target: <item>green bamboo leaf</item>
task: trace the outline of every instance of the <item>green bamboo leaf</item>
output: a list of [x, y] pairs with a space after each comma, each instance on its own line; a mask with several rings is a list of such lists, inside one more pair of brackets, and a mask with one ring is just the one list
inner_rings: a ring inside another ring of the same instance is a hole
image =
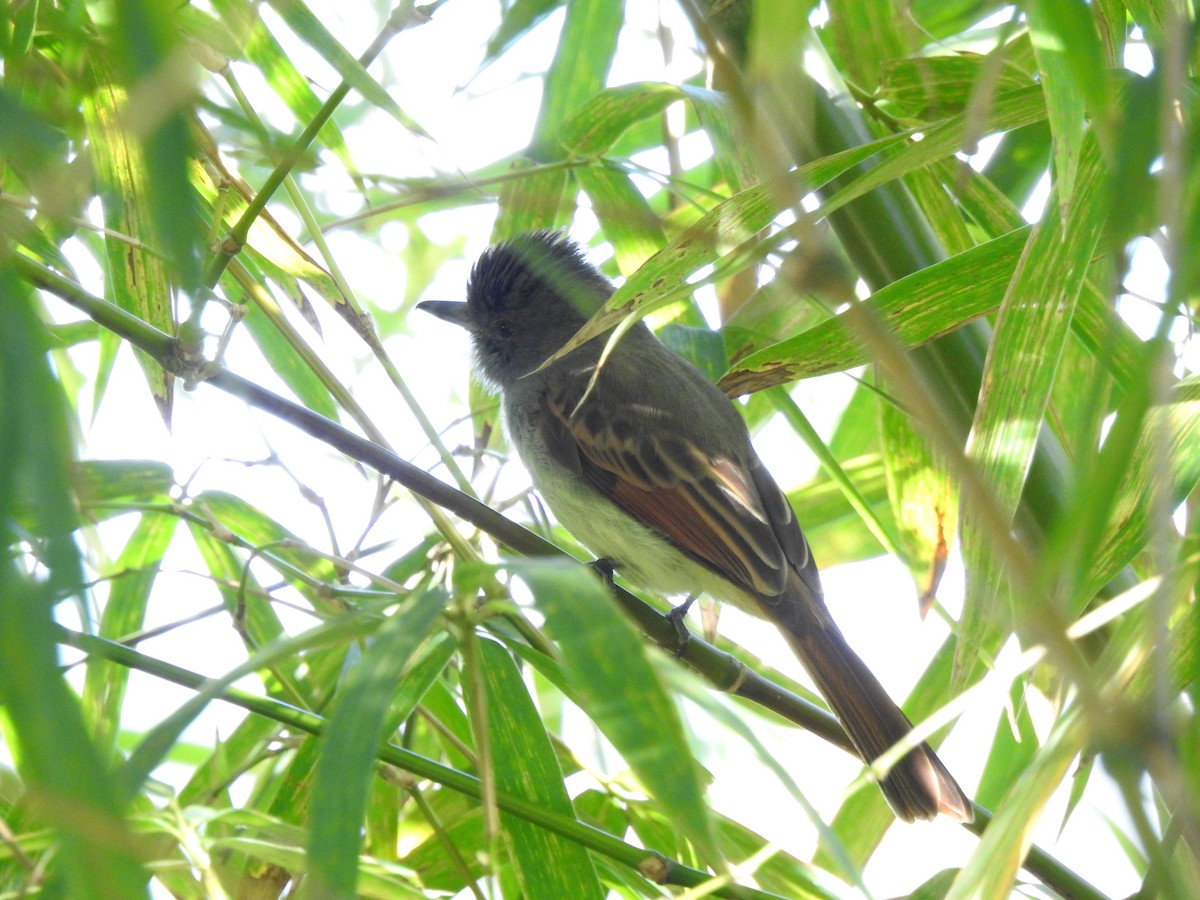
[[74, 464], [71, 475], [73, 488], [78, 502], [89, 518], [109, 514], [108, 506], [119, 508], [124, 505], [158, 503], [166, 500], [175, 484], [173, 470], [167, 463], [154, 460], [82, 460]]
[[[156, 235], [150, 197], [152, 189], [142, 144], [133, 139], [121, 122], [122, 109], [128, 100], [125, 91], [113, 83], [101, 60], [92, 62], [97, 88], [84, 100], [83, 111], [93, 150], [91, 156], [104, 205], [107, 227], [116, 233], [152, 243]], [[115, 303], [161, 331], [173, 335], [177, 330], [171, 305], [172, 285], [168, 261], [143, 245], [137, 245], [110, 235], [105, 241], [108, 270], [108, 285]], [[135, 352], [161, 415], [169, 428], [171, 419], [173, 375], [164, 371], [157, 361], [142, 351]], [[106, 352], [96, 383], [95, 405], [101, 402], [115, 356], [117, 341], [105, 338]]]
[[365, 813], [363, 844], [363, 855], [394, 863], [398, 861], [398, 846], [404, 805], [408, 798], [391, 783], [378, 777], [370, 782]]
[[1049, 165], [1052, 155], [1052, 138], [1048, 123], [1043, 121], [1003, 134], [994, 153], [980, 175], [1017, 208], [1021, 208], [1030, 201]]
[[1039, 64], [1039, 75], [1044, 86], [1048, 119], [1053, 138], [1053, 150], [1057, 183], [1062, 187], [1058, 194], [1060, 206], [1058, 213], [1065, 223], [1068, 214], [1065, 206], [1074, 191], [1074, 179], [1083, 137], [1085, 104], [1085, 97], [1073, 80], [1067, 60], [1069, 38], [1055, 27], [1062, 24], [1052, 11], [1053, 7], [1069, 5], [1065, 3], [1030, 2], [1026, 8], [1035, 54]]
[[657, 335], [664, 344], [688, 361], [711, 381], [715, 382], [727, 367], [728, 361], [722, 336], [705, 325], [683, 325], [681, 319], [694, 317], [700, 319], [699, 314], [690, 308], [685, 314], [668, 323], [658, 330]]
[[[535, 802], [546, 809], [570, 816], [575, 816], [553, 746], [511, 656], [500, 645], [481, 639], [478, 646], [493, 772], [497, 789]], [[588, 852], [577, 844], [515, 816], [502, 812], [500, 817], [511, 839], [511, 850], [522, 895], [530, 898], [589, 897], [600, 898], [604, 895]]]
[[[309, 822], [316, 770], [321, 758], [322, 741], [318, 738], [309, 737], [300, 741], [294, 752], [285, 760], [281, 769], [255, 800], [255, 807], [271, 817], [279, 820], [289, 826], [302, 826]], [[284, 872], [261, 871], [252, 854], [234, 855], [224, 861], [225, 877], [235, 885], [234, 895], [244, 895], [280, 889], [287, 876]], [[302, 867], [312, 866], [312, 850], [309, 846], [309, 855]], [[310, 841], [312, 837], [311, 824], [307, 833]], [[330, 891], [323, 896], [334, 897]]]
[[919, 45], [920, 33], [914, 21], [888, 0], [829, 0], [828, 5], [833, 40], [845, 72], [864, 90], [871, 91], [877, 85], [883, 63], [908, 55]]
[[[299, 123], [311, 122], [317, 115], [322, 104], [309, 82], [295, 66], [281, 46], [262, 21], [257, 5], [244, 0], [213, 0], [213, 7], [220, 17], [222, 22], [235, 36], [240, 53], [260, 70], [267, 83], [287, 105]], [[331, 118], [321, 128], [317, 138], [339, 158], [350, 172], [356, 171], [348, 147], [336, 123]]]
[[[0, 228], [6, 235], [14, 238], [13, 247], [21, 247], [34, 259], [78, 282], [79, 275], [56, 243], [53, 227], [43, 230], [29, 228], [26, 218], [16, 209], [0, 210]], [[80, 341], [88, 339], [83, 333], [90, 329], [93, 333], [90, 338], [103, 337], [104, 331], [94, 322], [87, 321], [75, 323], [48, 323], [48, 330], [54, 347], [61, 341]], [[99, 240], [82, 232], [75, 236], [85, 246], [99, 244]], [[39, 174], [49, 178], [58, 177], [60, 173], [51, 174], [44, 172]], [[30, 180], [37, 182], [39, 175], [34, 174]], [[0, 107], [0, 117], [5, 116], [5, 110]], [[92, 250], [94, 257], [101, 254]], [[48, 169], [52, 171], [56, 168], [51, 165]], [[9, 165], [15, 171], [15, 166]]]
[[134, 845], [106, 760], [88, 734], [76, 696], [68, 687], [59, 666], [52, 613], [52, 594], [47, 584], [34, 584], [18, 575], [7, 559], [0, 567], [0, 588], [6, 600], [0, 609], [0, 702], [4, 705], [12, 749], [36, 821], [54, 827], [60, 838], [44, 887], [61, 896], [145, 897], [147, 877], [131, 849]]
[[[186, 701], [162, 721], [146, 732], [121, 768], [119, 786], [123, 801], [131, 801], [155, 767], [159, 765], [178, 742], [183, 731], [205, 707], [238, 681], [250, 674], [269, 670], [287, 661], [300, 666], [316, 657], [314, 653], [305, 658], [305, 653], [327, 647], [339, 648], [376, 630], [379, 621], [366, 613], [333, 618], [299, 635], [275, 641], [256, 651], [252, 656], [221, 676], [209, 680]], [[306, 786], [307, 777], [298, 780], [305, 783], [286, 785], [286, 778], [295, 778], [294, 772], [315, 760], [314, 742], [304, 742], [288, 767], [284, 778], [272, 781], [272, 788], [282, 799], [283, 809], [299, 804], [306, 809], [308, 791], [298, 789]], [[153, 660], [147, 662], [147, 671], [155, 672], [155, 666], [169, 670], [172, 666]]]
[[[739, 193], [718, 205], [656, 253], [620, 286], [606, 304], [551, 360], [562, 356], [634, 314], [641, 316], [690, 294], [689, 278], [694, 271], [714, 259], [722, 248], [748, 242], [781, 212], [780, 190], [774, 185], [758, 185]], [[818, 188], [884, 147], [897, 143], [898, 139], [889, 138], [825, 158], [800, 168], [791, 176], [808, 190]], [[728, 268], [740, 267], [745, 261], [735, 260]]]
[[744, 150], [733, 137], [726, 98], [720, 93], [690, 85], [678, 85], [654, 82], [641, 82], [603, 89], [594, 95], [562, 125], [557, 139], [568, 157], [574, 159], [592, 159], [610, 154], [623, 135], [640, 123], [650, 119], [657, 119], [672, 103], [684, 100], [689, 102], [717, 151], [718, 164], [723, 167], [730, 184], [741, 189], [748, 180]]
[[284, 634], [283, 626], [270, 603], [263, 601], [266, 593], [248, 567], [244, 558], [226, 542], [214, 537], [209, 528], [189, 521], [189, 530], [208, 572], [221, 596], [228, 613], [232, 615], [241, 610], [244, 618], [241, 625], [251, 646], [264, 646]]
[[242, 320], [275, 373], [282, 379], [304, 405], [327, 418], [338, 421], [338, 409], [328, 388], [313, 369], [313, 365], [320, 365], [320, 360], [301, 336], [286, 319], [274, 296], [258, 283], [249, 285], [250, 294], [245, 305], [247, 311]]
[[858, 458], [876, 458], [880, 450], [878, 427], [878, 406], [881, 401], [886, 402], [886, 398], [881, 396], [875, 386], [865, 381], [859, 381], [838, 420], [836, 428], [828, 444], [833, 455], [840, 460], [846, 460], [846, 465], [852, 465]]
[[[441, 678], [457, 649], [457, 639], [447, 631], [433, 635], [422, 644], [394, 692], [385, 723], [385, 733], [391, 734], [412, 715], [418, 704], [435, 682]], [[388, 780], [376, 779], [371, 782], [367, 804], [364, 852], [379, 859], [397, 861], [397, 846], [401, 822], [401, 809], [407, 797]]]
[[816, 214], [825, 217], [878, 187], [906, 174], [951, 156], [962, 149], [967, 137], [976, 138], [984, 134], [1017, 129], [1042, 121], [1047, 114], [1040, 84], [996, 96], [989, 106], [983, 123], [974, 122], [970, 114], [966, 112], [903, 134], [907, 138], [920, 137], [889, 156], [840, 189], [821, 204]]
[[959, 869], [944, 869], [928, 879], [908, 896], [908, 900], [942, 900], [960, 871]]
[[[91, 897], [146, 897], [147, 874], [136, 858], [132, 839], [107, 761], [89, 736], [78, 698], [66, 682], [55, 640], [54, 605], [60, 598], [78, 593], [82, 580], [78, 551], [72, 536], [78, 523], [69, 492], [69, 461], [72, 445], [62, 387], [54, 378], [45, 354], [46, 339], [27, 286], [18, 279], [6, 259], [0, 264], [0, 385], [0, 545], [5, 549], [0, 564], [0, 704], [4, 707], [5, 732], [33, 821], [53, 828], [57, 839], [42, 886], [47, 895]], [[19, 570], [17, 540], [9, 514], [19, 494], [34, 494], [41, 498], [34, 513], [37, 554], [43, 568], [35, 580]]]
[[765, 166], [753, 142], [744, 139], [740, 124], [731, 112], [725, 93], [705, 90], [692, 85], [682, 85], [701, 127], [713, 145], [714, 151], [713, 161], [718, 172], [730, 191], [737, 192], [766, 181]]
[[[885, 551], [878, 540], [846, 498], [843, 490], [823, 472], [806, 485], [787, 494], [789, 501], [799, 517], [814, 557], [822, 568], [877, 557]], [[894, 533], [896, 528], [893, 511], [888, 499], [886, 474], [880, 455], [874, 454], [843, 462], [842, 467], [870, 508], [887, 529]]]
[[1104, 65], [1110, 70], [1120, 67], [1124, 64], [1127, 39], [1127, 28], [1130, 16], [1125, 0], [1099, 0], [1090, 6], [1103, 52]]
[[619, 269], [624, 275], [636, 271], [664, 242], [663, 232], [654, 212], [625, 172], [613, 164], [600, 162], [595, 164], [576, 168], [573, 173], [580, 187], [589, 197], [593, 211], [599, 221], [607, 242], [612, 245]]
[[184, 808], [194, 805], [224, 806], [229, 803], [227, 788], [235, 779], [261, 760], [261, 752], [273, 740], [277, 739], [283, 728], [281, 724], [263, 716], [246, 716], [230, 734], [214, 741], [205, 759], [196, 764], [189, 780], [178, 793], [177, 802]]
[[[26, 99], [17, 95], [8, 87], [0, 86], [0, 115], [6, 126], [0, 130], [0, 149], [6, 157], [6, 161], [37, 194], [41, 194], [41, 188], [48, 186], [45, 182], [57, 172], [57, 162], [67, 157], [66, 135], [27, 105]], [[28, 6], [17, 12], [18, 18], [27, 19], [37, 8]]]
[[776, 343], [783, 337], [800, 333], [829, 317], [830, 311], [845, 303], [858, 300], [853, 288], [857, 277], [848, 266], [845, 259], [834, 247], [826, 228], [816, 228], [813, 241], [798, 242], [795, 248], [783, 254], [776, 277], [762, 286], [744, 303], [731, 312], [727, 307], [722, 307], [723, 323], [722, 330], [728, 349], [728, 358], [737, 362]]
[[[1016, 202], [1003, 192], [995, 180], [956, 160], [943, 160], [930, 168], [937, 173], [943, 186], [952, 193], [966, 217], [989, 238], [996, 237], [1027, 224]], [[1002, 139], [1001, 143], [1013, 136], [1011, 132]]]
[[947, 255], [952, 256], [966, 251], [978, 243], [940, 176], [951, 165], [949, 160], [942, 160], [927, 167], [911, 173], [904, 177], [904, 182], [929, 223], [929, 227]]
[[[298, 244], [267, 211], [263, 210], [251, 225], [247, 240], [250, 250], [261, 256], [262, 260], [309, 285], [358, 331], [370, 330], [361, 312], [354, 307], [352, 299], [344, 295], [331, 275]], [[250, 186], [225, 166], [212, 136], [197, 127], [198, 141], [204, 158], [192, 161], [192, 177], [202, 197], [212, 208], [222, 210], [224, 223], [232, 227], [241, 217], [254, 193]]]
[[1155, 47], [1163, 47], [1167, 25], [1175, 21], [1175, 11], [1169, 0], [1127, 0], [1125, 5], [1133, 21], [1142, 29], [1149, 44]]
[[177, 10], [175, 23], [181, 34], [187, 38], [186, 44], [193, 57], [210, 72], [218, 72], [232, 60], [243, 58], [244, 38], [232, 29], [229, 22], [195, 6], [187, 6]]
[[[610, 0], [573, 0], [567, 7], [567, 13], [553, 60], [545, 76], [541, 103], [529, 154], [539, 162], [552, 162], [564, 158], [558, 135], [565, 122], [604, 86], [623, 19], [623, 3]], [[498, 215], [492, 236], [496, 242], [530, 230], [560, 227], [570, 220], [572, 201], [567, 194], [568, 179], [566, 170], [554, 169], [505, 183], [502, 187]]]
[[690, 84], [666, 84], [659, 81], [619, 85], [599, 91], [559, 129], [558, 140], [570, 158], [585, 160], [615, 154], [625, 157], [660, 145], [662, 141], [662, 126], [660, 117], [673, 102], [686, 101], [693, 112], [689, 115], [689, 128], [695, 127], [691, 115], [712, 141], [715, 151], [713, 162], [730, 186], [739, 191], [759, 181], [754, 154], [738, 139], [725, 94]]
[[[98, 84], [116, 83], [135, 100], [129, 109], [122, 108], [120, 127], [128, 128], [142, 150], [137, 166], [138, 176], [144, 179], [145, 190], [136, 200], [143, 208], [152, 229], [132, 235], [151, 242], [170, 263], [174, 283], [190, 293], [199, 285], [203, 235], [196, 196], [187, 174], [194, 151], [190, 122], [198, 96], [192, 72], [180, 62], [185, 57], [175, 8], [152, 0], [127, 0], [114, 8], [114, 15], [102, 21], [102, 39], [95, 47], [104, 51], [89, 56]], [[140, 115], [141, 128], [131, 127]], [[158, 302], [170, 303], [169, 294]]]
[[394, 688], [387, 719], [387, 732], [392, 732], [411, 716], [418, 705], [442, 675], [453, 658], [458, 646], [456, 638], [447, 631], [431, 635], [416, 652], [404, 676]]
[[1072, 323], [1072, 331], [1081, 343], [1123, 390], [1127, 390], [1140, 381], [1143, 351], [1142, 341], [1104, 298], [1098, 286], [1089, 280], [1078, 301]]
[[270, 4], [296, 35], [326, 60], [338, 73], [340, 77], [368, 101], [391, 116], [404, 127], [415, 134], [427, 137], [427, 133], [418, 123], [405, 113], [390, 95], [336, 39], [302, 0], [267, 0]]
[[[665, 246], [617, 289], [602, 309], [546, 363], [554, 361], [630, 317], [640, 317], [691, 292], [690, 276], [732, 245], [738, 248], [720, 261], [709, 280], [716, 280], [755, 261], [760, 250], [751, 241], [783, 211], [792, 193], [773, 184], [762, 184], [737, 194], [719, 205]], [[921, 130], [921, 140], [913, 141], [914, 132], [906, 132], [846, 150], [799, 167], [788, 177], [795, 182], [791, 189], [816, 190], [865, 159], [893, 148], [900, 149], [829, 197], [817, 211], [816, 217], [826, 217], [874, 188], [956, 153], [971, 125], [963, 114]], [[984, 132], [1020, 127], [1043, 118], [1045, 113], [1039, 86], [999, 96], [989, 110]]]
[[943, 459], [933, 450], [927, 439], [917, 432], [910, 417], [891, 403], [880, 403], [880, 428], [890, 504], [896, 525], [895, 532], [902, 558], [917, 587], [920, 610], [923, 617], [934, 601], [957, 529], [958, 515], [958, 492], [956, 483]]
[[[1175, 385], [1167, 403], [1150, 411], [1123, 474], [1103, 536], [1088, 569], [1084, 597], [1092, 597], [1144, 547], [1149, 536], [1156, 491], [1165, 489], [1167, 501], [1173, 509], [1195, 491], [1200, 482], [1200, 377], [1194, 376]], [[1161, 481], [1162, 474], [1169, 474], [1169, 484], [1164, 486]]]
[[[926, 121], [960, 113], [965, 110], [975, 94], [979, 80], [984, 77], [990, 62], [987, 56], [968, 52], [952, 55], [911, 57], [884, 61], [881, 71], [879, 90], [880, 96], [896, 106], [902, 116]], [[999, 73], [995, 76], [994, 91], [998, 93], [1029, 87], [1033, 81], [1030, 75], [1006, 53], [999, 65]]]
[[389, 731], [387, 717], [395, 687], [411, 656], [434, 627], [446, 602], [443, 594], [434, 592], [412, 596], [384, 622], [359, 660], [348, 672], [320, 740], [321, 754], [317, 764], [310, 807], [309, 872], [306, 889], [312, 897], [355, 897], [362, 824], [365, 817], [368, 787], [374, 772], [373, 764], [380, 745]]
[[[1073, 314], [1102, 231], [1105, 211], [1102, 161], [1096, 140], [1086, 140], [1066, 231], [1057, 218], [1044, 218], [1034, 231], [1015, 272], [998, 317], [967, 452], [992, 487], [1005, 514], [1014, 516], [1036, 448], [1038, 424], [1044, 417]], [[976, 511], [968, 504], [962, 512], [963, 555], [967, 563], [967, 591], [960, 628], [963, 655], [976, 653], [975, 647], [985, 643], [983, 631], [1005, 628], [1006, 610], [991, 600], [1004, 589], [1001, 574], [1008, 559], [1000, 553], [994, 533], [982, 527]]]
[[[261, 586], [251, 570], [246, 559], [221, 532], [221, 525], [204, 525], [189, 521], [189, 530], [228, 612], [232, 616], [250, 651], [255, 651], [284, 637], [286, 632], [271, 600], [271, 594]], [[317, 703], [324, 690], [324, 680], [339, 671], [344, 650], [335, 647], [327, 652], [316, 651], [306, 660], [283, 659], [259, 675], [270, 694], [290, 702]], [[291, 585], [314, 605], [326, 606], [331, 582], [314, 583], [268, 552], [258, 558], [274, 563]], [[230, 520], [251, 532], [280, 533], [269, 523], [261, 526], [257, 521], [258, 513], [235, 508]], [[212, 521], [214, 510], [201, 503], [196, 509], [205, 520]], [[217, 510], [224, 510], [222, 499], [217, 498]]]
[[654, 849], [673, 859], [692, 858], [695, 852], [688, 839], [671, 817], [663, 812], [655, 803], [648, 801], [632, 800], [626, 803], [630, 822], [630, 829], [640, 845]]
[[[1029, 236], [1028, 228], [1006, 234], [892, 283], [872, 295], [868, 302], [907, 347], [922, 344], [998, 307]], [[729, 395], [744, 394], [818, 374], [847, 369], [870, 361], [865, 349], [839, 317], [828, 320], [804, 332], [744, 358], [720, 380], [719, 386]]]
[[604, 156], [627, 130], [637, 123], [659, 115], [672, 103], [686, 98], [689, 94], [683, 87], [667, 83], [642, 82], [607, 88], [598, 92], [562, 124], [558, 136], [559, 143], [570, 158], [589, 159]]
[[624, 17], [624, 3], [617, 0], [572, 0], [567, 5], [567, 13], [552, 63], [545, 77], [542, 99], [532, 145], [536, 149], [553, 147], [561, 126], [594, 95], [604, 87]]
[[500, 24], [488, 42], [480, 69], [501, 57], [519, 40], [556, 9], [563, 4], [566, 0], [514, 0], [505, 10]]
[[530, 586], [539, 609], [545, 614], [547, 631], [563, 653], [563, 664], [583, 709], [630, 765], [643, 785], [695, 846], [702, 858], [716, 862], [714, 838], [695, 760], [687, 744], [678, 711], [645, 656], [645, 647], [629, 623], [622, 617], [593, 574], [570, 562], [510, 562], [506, 564]]
[[1109, 102], [1105, 74], [1108, 68], [1089, 6], [1081, 0], [1033, 0], [1024, 7], [1046, 100], [1047, 115], [1054, 138], [1055, 175], [1062, 227], [1068, 227], [1068, 201], [1076, 197], [1075, 180], [1083, 149], [1085, 111], [1090, 114], [1094, 131], [1106, 146], [1110, 138], [1108, 131]]
[[[175, 483], [172, 469], [168, 464], [147, 460], [82, 460], [72, 464], [70, 473], [72, 490], [80, 511], [89, 522], [97, 523], [125, 513], [132, 507], [151, 505], [168, 505], [171, 501], [169, 494]], [[36, 516], [42, 497], [34, 495], [16, 497], [9, 514], [24, 527], [37, 534]]]
[[[598, 789], [588, 789], [575, 796], [573, 805], [581, 820], [588, 821], [610, 834], [623, 834], [628, 830], [629, 819], [622, 802], [609, 791]], [[603, 867], [604, 861], [603, 857], [596, 857], [594, 862]]]
[[[250, 873], [236, 888], [238, 896], [254, 896], [260, 893], [279, 893], [291, 873], [306, 872], [308, 857], [304, 845], [304, 830], [273, 823], [266, 826], [237, 824], [229, 834], [206, 843], [206, 850], [219, 858], [233, 856], [244, 857], [250, 863]], [[400, 866], [369, 858], [360, 858], [357, 862], [357, 896], [374, 900], [428, 900], [428, 896], [409, 871]], [[283, 884], [279, 883], [281, 873]]]
[[405, 552], [388, 563], [381, 574], [383, 578], [400, 584], [404, 584], [417, 575], [425, 572], [430, 557], [431, 551], [441, 543], [443, 539], [440, 535], [435, 533], [427, 535]]
[[37, 5], [28, 5], [16, 9], [12, 14], [11, 25], [11, 32], [7, 37], [6, 57], [12, 62], [23, 61], [30, 51], [36, 26], [36, 21], [38, 10]]
[[[1073, 333], [1065, 345], [1047, 412], [1047, 420], [1067, 451], [1073, 458], [1082, 459], [1089, 457], [1095, 448], [1103, 444], [1104, 422], [1113, 407], [1121, 386], [1105, 368], [1102, 359], [1084, 343], [1073, 328]], [[1087, 395], [1081, 398], [1079, 385], [1089, 385]], [[1078, 303], [1081, 308], [1087, 292], [1086, 288]]]
[[1030, 767], [1040, 744], [1025, 698], [1026, 686], [1024, 679], [1017, 679], [1008, 693], [1011, 715], [1001, 714], [975, 797], [976, 802], [988, 809], [997, 809], [1022, 772]]
[[[914, 0], [907, 11], [931, 39], [939, 39], [954, 38], [978, 23], [982, 7], [979, 0]], [[995, 8], [989, 5], [988, 10]]]
[[[782, 851], [776, 850], [752, 872], [756, 884], [763, 890], [797, 900], [834, 900], [844, 895], [845, 886], [814, 867]], [[766, 839], [727, 817], [717, 816], [716, 823], [718, 838], [727, 858], [741, 860], [750, 859], [767, 845]]]
[[[452, 739], [444, 741], [444, 751], [455, 766], [464, 769], [471, 769], [474, 760], [467, 756], [473, 751], [474, 739], [470, 721], [460, 705], [456, 693], [451, 691], [448, 685], [440, 681], [432, 684], [422, 699], [422, 711], [438, 724], [439, 729], [448, 733]], [[460, 751], [459, 746], [467, 749], [467, 755]]]
[[962, 869], [946, 896], [946, 900], [965, 900], [969, 898], [1009, 896], [1017, 874], [1033, 841], [1033, 831], [1050, 796], [1057, 788], [1083, 745], [1085, 729], [1077, 708], [1071, 708], [1059, 718], [1046, 742], [1010, 789], [1003, 804], [989, 824], [978, 846]]
[[1098, 758], [1094, 755], [1084, 757], [1073, 771], [1070, 781], [1070, 792], [1062, 816], [1061, 828], [1065, 828], [1081, 802], [1085, 791], [1090, 782]]
[[68, 422], [68, 407], [61, 384], [52, 375], [45, 356], [49, 340], [34, 308], [28, 287], [17, 277], [5, 259], [0, 259], [0, 295], [6, 302], [0, 304], [0, 546], [6, 548], [5, 562], [11, 562], [7, 549], [25, 536], [13, 531], [18, 509], [24, 511], [28, 535], [37, 538], [38, 561], [46, 568], [49, 586], [62, 597], [76, 595], [83, 580], [78, 549], [73, 536], [79, 525], [79, 517], [69, 492], [74, 444]]
[[517, 161], [514, 165], [514, 171], [530, 168], [530, 174], [502, 183], [498, 199], [499, 211], [492, 233], [492, 242], [498, 242], [526, 232], [544, 229], [560, 229], [569, 222], [574, 208], [574, 197], [567, 191], [571, 182], [566, 169], [544, 168]]
[[[1104, 279], [1093, 273], [1089, 278], [1079, 298], [1071, 324], [1073, 337], [1081, 346], [1078, 364], [1080, 368], [1098, 366], [1123, 389], [1135, 384], [1140, 377], [1142, 342], [1116, 313], [1098, 286]], [[983, 177], [970, 168], [943, 164], [941, 180], [951, 190], [978, 226], [994, 237], [1024, 225], [1019, 209], [995, 187], [992, 179]], [[1119, 209], [1114, 208], [1109, 219], [1121, 217]], [[1082, 410], [1082, 404], [1070, 404], [1076, 413]], [[1068, 414], [1060, 405], [1059, 415]], [[1121, 191], [1118, 197], [1129, 192]]]
[[[142, 516], [110, 572], [111, 588], [101, 616], [99, 635], [117, 641], [123, 640], [141, 629], [152, 589], [164, 555], [178, 525], [177, 516], [146, 512]], [[98, 747], [105, 753], [114, 752], [120, 715], [129, 673], [128, 668], [94, 657], [88, 661], [84, 683], [82, 702]]]
[[[539, 684], [542, 689], [537, 692], [536, 699], [542, 714], [545, 727], [549, 733], [556, 734], [559, 730], [562, 702], [564, 698], [578, 706], [578, 700], [574, 692], [574, 687], [561, 662], [557, 657], [545, 654], [520, 641], [508, 638], [505, 645], [521, 662], [527, 664], [538, 677], [544, 680], [544, 686], [552, 686], [553, 691]], [[504, 639], [506, 635], [494, 634], [499, 639]]]
[[[468, 888], [468, 879], [483, 879], [489, 874], [485, 864], [490, 846], [485, 836], [482, 811], [477, 801], [471, 801], [451, 791], [424, 792], [425, 803], [441, 828], [407, 851], [401, 860], [402, 865], [415, 873], [427, 890], [445, 891], [452, 896]], [[447, 845], [454, 847], [458, 859], [447, 851]]]
[[305, 543], [282, 525], [238, 496], [223, 491], [206, 491], [193, 498], [193, 505], [200, 514], [246, 541], [251, 546], [265, 551], [264, 558], [280, 560], [287, 565], [281, 568], [286, 577], [288, 566], [305, 574], [307, 581], [293, 576], [288, 578], [299, 588], [316, 581], [331, 585], [338, 580], [334, 563], [305, 549]]

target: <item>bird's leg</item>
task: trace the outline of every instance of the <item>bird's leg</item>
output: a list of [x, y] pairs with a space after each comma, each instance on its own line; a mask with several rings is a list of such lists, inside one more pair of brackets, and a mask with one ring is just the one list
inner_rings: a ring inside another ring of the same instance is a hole
[[678, 659], [682, 657], [690, 640], [690, 633], [684, 624], [684, 620], [690, 607], [697, 598], [698, 594], [692, 594], [682, 603], [672, 608], [667, 617], [673, 625], [676, 633], [677, 641], [673, 656]]
[[[675, 658], [682, 658], [691, 637], [684, 620], [690, 607], [698, 595], [692, 594], [683, 603], [672, 608], [667, 617], [671, 622], [676, 633], [676, 644], [673, 654]], [[617, 566], [616, 561], [609, 557], [600, 557], [586, 564], [598, 573], [606, 587], [611, 590], [615, 590], [614, 576]]]
[[617, 565], [614, 559], [607, 557], [600, 557], [586, 564], [599, 574], [605, 586], [611, 590], [615, 588], [614, 579], [614, 575]]

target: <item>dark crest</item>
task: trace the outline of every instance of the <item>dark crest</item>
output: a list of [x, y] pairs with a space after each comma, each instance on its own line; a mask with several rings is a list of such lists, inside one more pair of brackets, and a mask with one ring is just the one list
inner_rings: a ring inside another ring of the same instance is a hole
[[541, 230], [518, 236], [489, 248], [473, 266], [467, 291], [467, 298], [476, 315], [489, 316], [517, 311], [531, 297], [549, 292], [561, 298], [568, 298], [581, 314], [589, 317], [612, 292], [612, 286], [586, 259], [580, 247], [560, 232]]

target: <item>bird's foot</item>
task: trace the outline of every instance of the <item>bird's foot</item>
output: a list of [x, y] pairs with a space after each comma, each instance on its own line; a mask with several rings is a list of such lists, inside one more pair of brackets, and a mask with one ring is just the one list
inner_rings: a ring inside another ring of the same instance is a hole
[[675, 630], [677, 640], [673, 655], [677, 659], [683, 656], [690, 641], [691, 636], [684, 622], [686, 616], [697, 595], [693, 594], [678, 606], [673, 607], [667, 615]]
[[617, 567], [616, 561], [608, 557], [600, 557], [586, 564], [599, 574], [605, 586], [611, 590], [615, 587], [614, 580], [614, 574]]

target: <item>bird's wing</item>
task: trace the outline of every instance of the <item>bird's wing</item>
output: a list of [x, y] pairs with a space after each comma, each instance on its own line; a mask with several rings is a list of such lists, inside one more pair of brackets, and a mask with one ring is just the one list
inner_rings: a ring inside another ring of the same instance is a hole
[[[789, 559], [769, 513], [749, 468], [727, 456], [707, 452], [679, 434], [653, 434], [654, 420], [666, 418], [648, 407], [633, 407], [604, 416], [590, 415], [587, 406], [573, 417], [570, 399], [550, 393], [545, 398], [541, 426], [545, 444], [560, 463], [579, 473], [589, 484], [637, 521], [659, 533], [691, 557], [744, 590], [766, 599], [782, 594], [788, 581]], [[795, 533], [806, 555], [808, 550], [797, 528]], [[775, 502], [787, 505], [781, 494]]]

